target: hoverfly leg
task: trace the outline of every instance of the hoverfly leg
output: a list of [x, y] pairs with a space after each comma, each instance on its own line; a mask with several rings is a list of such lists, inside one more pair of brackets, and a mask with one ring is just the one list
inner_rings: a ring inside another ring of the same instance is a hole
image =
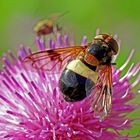
[[61, 34], [62, 36], [62, 27], [60, 27], [57, 23], [53, 28], [53, 33], [56, 38], [58, 34]]

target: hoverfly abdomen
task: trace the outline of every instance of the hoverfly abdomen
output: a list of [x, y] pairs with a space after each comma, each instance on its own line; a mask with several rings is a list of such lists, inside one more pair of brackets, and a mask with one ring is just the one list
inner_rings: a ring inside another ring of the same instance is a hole
[[[66, 67], [61, 76], [60, 81], [60, 89], [64, 95], [66, 101], [74, 102], [75, 101], [79, 101], [83, 99], [89, 95], [91, 90], [94, 86], [98, 78], [98, 76], [96, 72], [89, 68], [88, 67], [88, 66], [84, 64], [81, 60], [77, 59], [70, 62]], [[90, 75], [90, 74], [95, 75], [94, 76], [91, 80]]]

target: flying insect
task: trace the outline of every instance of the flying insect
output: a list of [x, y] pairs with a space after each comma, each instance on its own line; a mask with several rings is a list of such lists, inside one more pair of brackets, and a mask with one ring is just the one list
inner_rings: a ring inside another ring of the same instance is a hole
[[100, 34], [96, 36], [95, 36], [92, 42], [84, 46], [72, 46], [65, 48], [60, 48], [49, 50], [42, 51], [34, 53], [26, 57], [24, 60], [25, 63], [30, 63], [33, 68], [41, 70], [48, 72], [53, 72], [51, 71], [59, 72], [59, 74], [62, 69], [62, 73], [59, 81], [60, 89], [64, 96], [64, 99], [68, 102], [75, 102], [80, 101], [87, 97], [91, 98], [90, 99], [91, 107], [95, 116], [100, 118], [103, 119], [109, 114], [111, 108], [112, 102], [112, 65], [115, 63], [112, 63], [113, 56], [115, 56], [118, 52], [118, 44], [116, 40], [110, 35], [106, 34]]
[[37, 36], [43, 36], [48, 35], [52, 33], [61, 31], [62, 29], [63, 28], [59, 26], [56, 22], [60, 17], [64, 16], [67, 12], [63, 12], [65, 13], [60, 13], [52, 15], [48, 18], [46, 19], [40, 20], [34, 27], [34, 29], [33, 29]]

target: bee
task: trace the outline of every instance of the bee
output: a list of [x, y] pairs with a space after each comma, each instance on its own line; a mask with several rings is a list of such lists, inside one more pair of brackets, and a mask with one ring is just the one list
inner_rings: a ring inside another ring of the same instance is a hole
[[113, 56], [115, 56], [118, 52], [118, 46], [117, 42], [111, 35], [105, 34], [100, 34], [96, 36], [95, 36], [92, 42], [84, 46], [71, 46], [67, 48], [60, 48], [38, 52], [32, 54], [28, 56], [24, 59], [24, 62], [31, 64], [32, 67], [36, 69], [42, 70], [48, 72], [54, 71], [59, 73], [62, 69], [62, 73], [59, 80], [60, 90], [63, 94], [64, 98], [67, 102], [75, 102], [80, 101], [87, 97], [90, 99], [91, 107], [93, 112], [95, 116], [101, 118], [99, 119], [104, 119], [109, 113], [111, 108], [112, 102], [112, 67], [113, 63], [112, 62]]
[[48, 35], [55, 32], [55, 31], [59, 31], [58, 32], [62, 30], [62, 26], [61, 28], [57, 23], [56, 25], [56, 21], [61, 17], [63, 16], [68, 12], [63, 12], [65, 13], [61, 13], [55, 14], [51, 16], [47, 19], [40, 20], [34, 27], [34, 29], [33, 29], [37, 36], [43, 36]]

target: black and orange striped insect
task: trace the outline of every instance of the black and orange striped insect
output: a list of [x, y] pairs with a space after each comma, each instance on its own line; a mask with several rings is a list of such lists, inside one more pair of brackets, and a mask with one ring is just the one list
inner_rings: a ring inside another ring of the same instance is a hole
[[36, 69], [44, 70], [47, 72], [60, 72], [62, 69], [62, 74], [61, 74], [59, 82], [60, 86], [60, 89], [64, 96], [64, 99], [69, 102], [73, 102], [80, 101], [87, 97], [90, 97], [91, 102], [91, 106], [95, 115], [103, 119], [103, 118], [107, 116], [110, 111], [112, 103], [112, 59], [118, 52], [118, 46], [117, 42], [111, 35], [105, 34], [100, 34], [96, 36], [95, 36], [92, 42], [84, 46], [73, 46], [66, 48], [59, 48], [51, 50], [47, 50], [39, 52], [34, 53], [30, 55], [25, 58], [24, 62], [29, 63]]

